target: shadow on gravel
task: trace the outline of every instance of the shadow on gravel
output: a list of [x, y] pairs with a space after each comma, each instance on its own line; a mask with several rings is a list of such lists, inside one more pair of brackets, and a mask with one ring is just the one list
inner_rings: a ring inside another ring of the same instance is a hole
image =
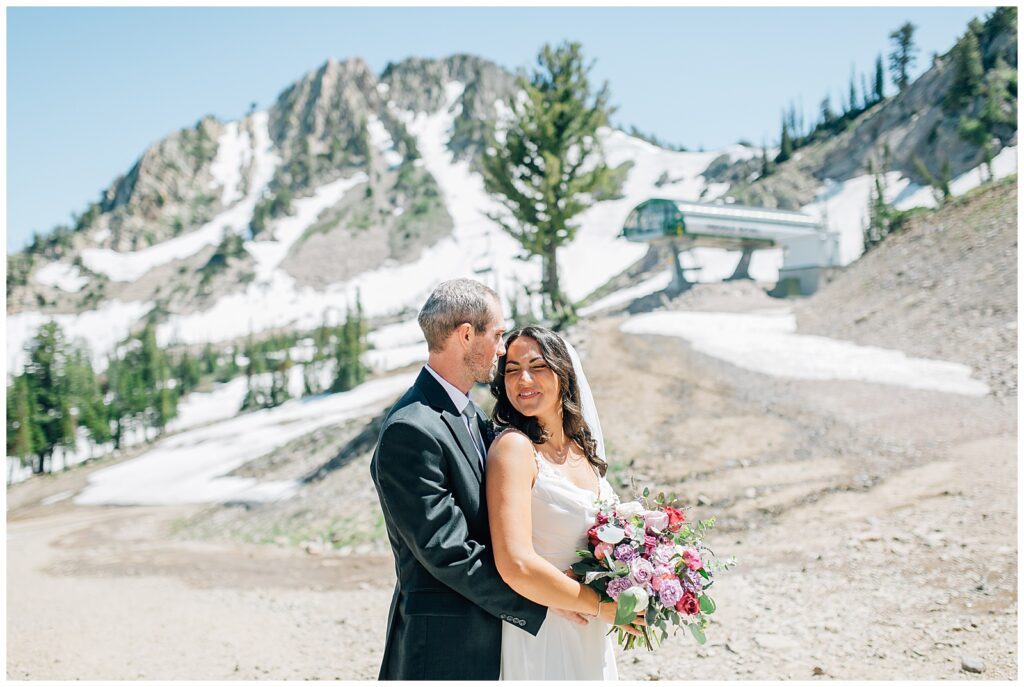
[[356, 436], [343, 446], [335, 456], [325, 463], [300, 478], [299, 483], [308, 484], [319, 482], [332, 472], [343, 467], [359, 456], [373, 449], [377, 441], [384, 420], [390, 410], [390, 407], [373, 418]]

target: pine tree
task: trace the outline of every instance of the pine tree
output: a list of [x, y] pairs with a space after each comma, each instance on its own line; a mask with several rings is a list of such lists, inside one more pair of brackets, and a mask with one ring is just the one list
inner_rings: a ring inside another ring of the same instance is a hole
[[69, 347], [59, 326], [51, 321], [41, 327], [29, 345], [29, 360], [23, 373], [29, 377], [29, 382], [35, 393], [36, 406], [33, 412], [40, 439], [35, 445], [37, 462], [32, 468], [35, 473], [46, 472], [47, 460], [58, 445], [74, 445], [74, 420], [71, 416], [70, 393], [66, 371]]
[[767, 154], [767, 144], [763, 141], [762, 150], [762, 161], [761, 176], [758, 178], [762, 179], [768, 176], [772, 173], [773, 169]]
[[829, 127], [834, 122], [836, 118], [831, 106], [830, 96], [826, 95], [821, 104], [820, 109], [822, 119], [822, 123], [825, 127]]
[[874, 102], [881, 102], [884, 98], [884, 74], [883, 63], [881, 54], [878, 54], [876, 61], [874, 83]]
[[981, 115], [981, 120], [989, 133], [1000, 126], [1013, 127], [1014, 132], [1017, 117], [1016, 98], [1011, 96], [1009, 89], [1009, 83], [1011, 75], [1015, 75], [1015, 70], [1011, 70], [1001, 56], [996, 58], [993, 66], [986, 75], [984, 88], [985, 96], [985, 103]]
[[873, 165], [869, 160], [869, 174], [874, 174], [873, 187], [870, 198], [868, 226], [864, 234], [864, 251], [868, 251], [882, 241], [890, 231], [892, 210], [885, 198], [883, 172], [875, 173], [873, 169]]
[[347, 391], [357, 386], [365, 381], [366, 369], [361, 360], [363, 353], [367, 350], [366, 337], [366, 326], [363, 320], [361, 303], [357, 295], [356, 308], [347, 308], [345, 322], [336, 329], [337, 335], [335, 354], [336, 368], [334, 380], [329, 390], [333, 393]]
[[572, 321], [575, 315], [572, 305], [562, 292], [559, 281], [557, 257], [558, 248], [573, 240], [577, 229], [573, 219], [592, 204], [594, 193], [613, 192], [614, 179], [604, 161], [597, 134], [598, 128], [605, 124], [611, 111], [608, 105], [609, 94], [607, 83], [592, 95], [588, 75], [592, 67], [584, 64], [580, 43], [566, 43], [554, 49], [545, 44], [538, 57], [538, 67], [528, 81], [521, 76], [517, 83], [527, 98], [512, 101], [513, 116], [502, 144], [490, 138], [488, 155], [483, 158], [483, 174], [487, 190], [497, 195], [513, 218], [491, 216], [532, 256], [541, 256], [543, 267], [542, 288], [546, 298], [547, 315], [560, 324]]
[[931, 172], [920, 157], [914, 155], [913, 162], [915, 169], [920, 177], [933, 189], [933, 193], [940, 206], [944, 205], [949, 201], [952, 196], [951, 187], [951, 171], [949, 159], [945, 158], [942, 166], [940, 175], [936, 176]]
[[15, 377], [14, 384], [7, 387], [7, 455], [19, 457], [23, 462], [28, 461], [39, 451], [43, 438], [35, 419], [35, 398], [28, 375], [22, 374]]
[[852, 113], [857, 111], [858, 107], [858, 103], [856, 87], [855, 67], [851, 65], [848, 96], [849, 103], [848, 112]]
[[984, 76], [981, 53], [977, 37], [974, 32], [969, 30], [957, 43], [952, 50], [953, 66], [954, 75], [945, 100], [945, 104], [948, 110], [956, 111], [964, 107], [980, 92]]
[[284, 357], [281, 362], [277, 365], [273, 373], [272, 382], [269, 397], [266, 404], [267, 407], [275, 407], [280, 405], [291, 398], [289, 388], [290, 370], [293, 365], [290, 355], [290, 351], [286, 350]]
[[183, 350], [179, 359], [177, 366], [176, 373], [179, 384], [179, 388], [182, 394], [186, 393], [196, 388], [199, 384], [202, 373], [200, 362], [197, 358], [190, 356], [187, 350]]
[[141, 379], [146, 399], [144, 411], [148, 417], [149, 425], [163, 430], [169, 420], [176, 416], [177, 408], [177, 391], [169, 385], [170, 369], [165, 354], [157, 344], [155, 320], [149, 318], [140, 337], [141, 345]]
[[211, 343], [207, 342], [204, 347], [202, 355], [202, 373], [211, 375], [216, 372], [218, 359]]
[[78, 413], [79, 422], [86, 430], [95, 443], [103, 444], [109, 441], [111, 437], [108, 409], [104, 401], [101, 385], [94, 372], [88, 355], [80, 349], [76, 349], [71, 353], [68, 371], [70, 393]]
[[791, 159], [793, 152], [793, 144], [785, 118], [783, 119], [782, 130], [780, 140], [780, 150], [775, 159], [775, 163], [781, 163]]
[[267, 395], [262, 378], [264, 370], [264, 362], [250, 336], [249, 340], [244, 351], [244, 355], [247, 359], [245, 372], [247, 384], [247, 390], [242, 403], [241, 410], [250, 410], [266, 407]]
[[890, 34], [890, 38], [893, 43], [893, 49], [889, 56], [890, 76], [901, 94], [909, 84], [909, 71], [916, 61], [916, 53], [918, 49], [913, 41], [913, 36], [917, 27], [910, 22], [906, 22], [898, 29]]

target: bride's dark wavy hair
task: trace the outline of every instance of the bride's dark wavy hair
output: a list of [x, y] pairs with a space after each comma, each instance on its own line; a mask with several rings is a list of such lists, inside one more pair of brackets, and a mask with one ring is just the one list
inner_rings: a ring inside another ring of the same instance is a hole
[[[607, 473], [607, 463], [597, 454], [597, 444], [583, 416], [579, 386], [570, 355], [561, 337], [550, 329], [531, 325], [514, 330], [507, 335], [505, 342], [506, 349], [519, 337], [528, 337], [537, 341], [543, 358], [558, 380], [561, 399], [563, 427], [566, 436], [573, 440], [581, 447], [588, 462], [596, 468], [602, 477]], [[537, 418], [523, 415], [512, 405], [505, 388], [505, 370], [508, 358], [507, 353], [498, 358], [498, 373], [489, 388], [496, 401], [491, 417], [499, 429], [513, 427], [525, 433], [535, 444], [544, 444], [550, 437], [550, 433], [543, 428]]]

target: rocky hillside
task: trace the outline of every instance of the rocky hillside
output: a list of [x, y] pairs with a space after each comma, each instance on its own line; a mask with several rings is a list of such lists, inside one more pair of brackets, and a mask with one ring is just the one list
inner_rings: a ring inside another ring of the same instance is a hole
[[[984, 163], [987, 157], [1017, 143], [1016, 112], [1017, 29], [1015, 8], [1003, 8], [985, 22], [972, 22], [958, 44], [944, 54], [935, 56], [929, 69], [903, 91], [842, 116], [836, 113], [831, 122], [823, 122], [806, 137], [809, 144], [797, 150], [790, 159], [779, 163], [770, 175], [763, 176], [760, 159], [729, 166], [719, 160], [714, 166], [714, 179], [732, 183], [727, 194], [747, 204], [796, 209], [815, 201], [815, 192], [825, 180], [840, 181], [882, 170], [897, 172], [918, 186], [930, 185], [920, 166], [933, 178], [941, 177], [946, 164], [952, 179]], [[961, 85], [960, 51], [969, 34], [977, 42], [983, 71], [971, 96], [960, 99], [954, 96]]]
[[[99, 358], [150, 316], [157, 318], [160, 345], [212, 343], [221, 347], [267, 331], [314, 328], [360, 297], [373, 325], [408, 320], [440, 274], [488, 279], [511, 303], [539, 283], [540, 263], [518, 260], [519, 246], [488, 217], [501, 207], [484, 189], [478, 166], [488, 135], [498, 130], [516, 96], [515, 76], [491, 62], [466, 54], [437, 60], [410, 58], [374, 73], [362, 59], [329, 60], [284, 89], [271, 107], [227, 123], [208, 116], [155, 144], [68, 227], [58, 227], [27, 250], [8, 257], [8, 365], [42, 321], [55, 316], [72, 337], [84, 338]], [[979, 184], [983, 175], [1002, 177], [1016, 170], [1016, 14], [1005, 11], [967, 29], [979, 46], [983, 74], [973, 97], [950, 104], [960, 79], [959, 47], [942, 56], [903, 92], [819, 125], [790, 158], [763, 174], [764, 150], [742, 144], [706, 153], [668, 150], [612, 128], [601, 132], [607, 164], [615, 168], [620, 187], [580, 216], [577, 239], [559, 252], [561, 279], [568, 296], [578, 302], [606, 288], [626, 288], [652, 258], [646, 247], [616, 238], [630, 209], [654, 196], [798, 208], [826, 219], [829, 230], [840, 234], [842, 265], [861, 255], [863, 224], [869, 202], [869, 162], [884, 172], [889, 201], [901, 209], [935, 203], [922, 175], [946, 168], [956, 194]], [[698, 255], [700, 275], [730, 274], [739, 253], [718, 248]], [[755, 255], [763, 281], [777, 275], [783, 249], [774, 246]]]
[[912, 355], [960, 362], [967, 365], [999, 395], [1017, 395], [1017, 183], [1015, 178], [971, 193], [940, 210], [915, 216], [903, 232], [890, 236], [817, 294], [796, 306], [798, 328], [802, 333], [817, 334], [900, 350]]
[[[410, 59], [389, 65], [379, 77], [358, 57], [340, 63], [331, 59], [284, 90], [267, 113], [254, 112], [237, 122], [222, 123], [209, 116], [151, 146], [127, 174], [119, 178], [69, 227], [60, 227], [23, 253], [9, 258], [8, 314], [31, 310], [54, 313], [83, 312], [109, 300], [154, 301], [159, 312], [190, 312], [242, 288], [257, 276], [257, 263], [240, 242], [227, 240], [232, 234], [256, 242], [273, 240], [272, 225], [296, 213], [296, 202], [341, 179], [359, 180], [321, 206], [290, 246], [282, 267], [301, 284], [322, 287], [389, 262], [405, 263], [452, 231], [452, 222], [432, 175], [424, 170], [416, 140], [404, 124], [417, 113], [432, 113], [447, 104], [446, 84], [457, 82], [465, 86], [454, 102], [450, 139], [444, 142], [456, 159], [475, 163], [504, 103], [511, 102], [515, 77], [488, 61], [466, 54], [439, 60]], [[154, 254], [170, 240], [191, 234], [199, 245], [177, 250], [173, 259], [155, 258], [150, 269], [111, 269], [119, 255], [149, 250]], [[39, 268], [59, 262], [69, 279], [30, 279]], [[235, 205], [246, 206], [232, 217], [224, 214]]]

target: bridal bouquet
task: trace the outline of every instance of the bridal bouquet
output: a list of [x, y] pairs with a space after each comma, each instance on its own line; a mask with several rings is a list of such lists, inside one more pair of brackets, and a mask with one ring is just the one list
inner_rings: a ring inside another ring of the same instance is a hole
[[648, 507], [649, 489], [644, 488], [642, 500], [624, 503], [600, 502], [596, 524], [588, 531], [589, 549], [576, 551], [582, 559], [571, 567], [581, 581], [595, 589], [604, 600], [617, 603], [616, 624], [628, 624], [638, 613], [644, 613], [647, 625], [641, 628], [644, 636], [638, 637], [618, 629], [618, 641], [626, 650], [642, 645], [652, 650], [666, 638], [669, 623], [676, 627], [687, 626], [700, 645], [706, 641], [704, 631], [716, 606], [707, 592], [714, 582], [715, 573], [735, 566], [735, 560], [719, 561], [703, 542], [704, 536], [714, 525], [714, 517], [688, 525], [684, 512], [676, 507], [676, 499], [660, 493]]

